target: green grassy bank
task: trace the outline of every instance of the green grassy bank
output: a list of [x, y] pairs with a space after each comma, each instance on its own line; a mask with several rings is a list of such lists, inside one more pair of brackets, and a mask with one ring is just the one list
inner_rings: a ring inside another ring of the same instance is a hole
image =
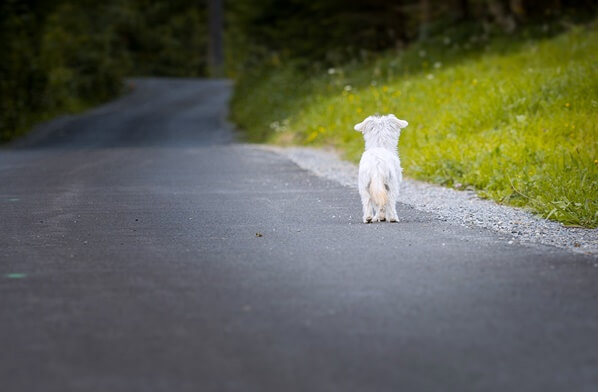
[[250, 141], [335, 147], [344, 153], [347, 159], [357, 162], [363, 149], [362, 137], [352, 126], [373, 113], [393, 113], [411, 124], [402, 133], [399, 146], [402, 163], [407, 176], [460, 189], [475, 189], [479, 195], [510, 205], [526, 207], [543, 217], [557, 220], [566, 225], [576, 225], [593, 228], [598, 226], [598, 22], [587, 25], [566, 27], [566, 32], [556, 33], [553, 26], [541, 25], [515, 36], [491, 36], [481, 31], [475, 33], [456, 30], [412, 46], [400, 52], [394, 51], [365, 61], [317, 71], [301, 71], [298, 66], [273, 64], [260, 72], [247, 75], [239, 80], [232, 104], [232, 116]]

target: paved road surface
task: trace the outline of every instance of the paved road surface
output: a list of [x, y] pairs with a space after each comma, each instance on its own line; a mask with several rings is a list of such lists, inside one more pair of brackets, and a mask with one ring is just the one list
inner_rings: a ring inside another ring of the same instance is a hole
[[27, 391], [453, 391], [598, 391], [598, 271], [595, 260], [546, 247], [510, 245], [496, 233], [454, 226], [400, 204], [401, 224], [359, 224], [360, 202], [356, 192], [311, 175], [280, 156], [248, 146], [232, 144], [233, 134], [224, 121], [231, 86], [224, 81], [136, 80], [137, 92], [85, 115], [51, 124], [27, 139], [0, 151], [0, 391]]

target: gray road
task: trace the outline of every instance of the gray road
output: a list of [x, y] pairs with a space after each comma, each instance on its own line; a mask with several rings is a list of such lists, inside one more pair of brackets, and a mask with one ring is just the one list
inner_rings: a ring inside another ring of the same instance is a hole
[[0, 391], [24, 391], [482, 391], [598, 391], [598, 270], [595, 260], [546, 247], [512, 245], [495, 233], [455, 226], [400, 204], [401, 224], [359, 224], [360, 202], [356, 192], [309, 174], [282, 157], [232, 142], [234, 136], [224, 120], [231, 86], [223, 81], [137, 80], [137, 92], [85, 115], [55, 122], [39, 129], [30, 137], [0, 151]]

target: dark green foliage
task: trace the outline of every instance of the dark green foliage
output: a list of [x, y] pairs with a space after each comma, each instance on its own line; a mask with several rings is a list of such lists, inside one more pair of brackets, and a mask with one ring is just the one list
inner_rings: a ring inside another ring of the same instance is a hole
[[121, 7], [122, 21], [118, 27], [119, 36], [128, 49], [133, 65], [130, 73], [136, 75], [179, 76], [195, 77], [200, 76], [205, 76], [207, 67], [206, 60], [207, 35], [205, 2], [200, 0], [192, 1], [177, 0], [169, 1], [139, 0], [128, 0], [128, 7]]
[[290, 61], [304, 69], [311, 68], [318, 72], [324, 67], [357, 62], [372, 57], [372, 53], [390, 49], [401, 51], [411, 43], [440, 35], [447, 30], [466, 25], [471, 27], [460, 31], [471, 31], [473, 27], [483, 28], [486, 33], [496, 30], [512, 33], [524, 26], [561, 18], [566, 15], [576, 14], [575, 18], [590, 18], [597, 11], [595, 2], [584, 0], [559, 1], [553, 0], [341, 0], [228, 0], [227, 5], [227, 30], [229, 74], [234, 76], [253, 71], [258, 67], [285, 64]]
[[206, 72], [206, 38], [205, 7], [202, 1], [109, 0], [100, 2], [89, 0], [5, 0], [0, 5], [0, 52], [2, 56], [0, 63], [0, 142], [9, 140], [26, 130], [33, 124], [61, 113], [73, 112], [107, 100], [121, 93], [124, 75], [203, 76]]
[[394, 1], [374, 0], [366, 2], [355, 0], [301, 1], [256, 0], [248, 2], [240, 1], [229, 2], [238, 27], [254, 42], [286, 56], [297, 58], [323, 59], [346, 53], [353, 54], [362, 49], [373, 50], [387, 48], [406, 34], [405, 27], [401, 22], [401, 10]]
[[297, 63], [311, 64], [315, 63], [323, 65], [337, 63], [353, 58], [361, 58], [369, 52], [389, 48], [409, 39], [409, 26], [402, 20], [403, 10], [396, 2], [385, 0], [362, 1], [358, 0], [325, 0], [319, 1], [297, 0], [284, 1], [276, 0], [232, 0], [227, 3], [227, 27], [229, 72], [234, 75], [268, 62], [276, 63], [290, 59]]

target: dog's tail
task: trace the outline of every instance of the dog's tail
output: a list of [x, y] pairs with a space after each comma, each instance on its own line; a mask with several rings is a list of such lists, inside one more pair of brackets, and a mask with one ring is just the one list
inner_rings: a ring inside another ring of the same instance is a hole
[[384, 178], [381, 173], [378, 172], [373, 174], [369, 186], [369, 190], [370, 196], [376, 205], [380, 207], [386, 205], [388, 198], [387, 189]]

